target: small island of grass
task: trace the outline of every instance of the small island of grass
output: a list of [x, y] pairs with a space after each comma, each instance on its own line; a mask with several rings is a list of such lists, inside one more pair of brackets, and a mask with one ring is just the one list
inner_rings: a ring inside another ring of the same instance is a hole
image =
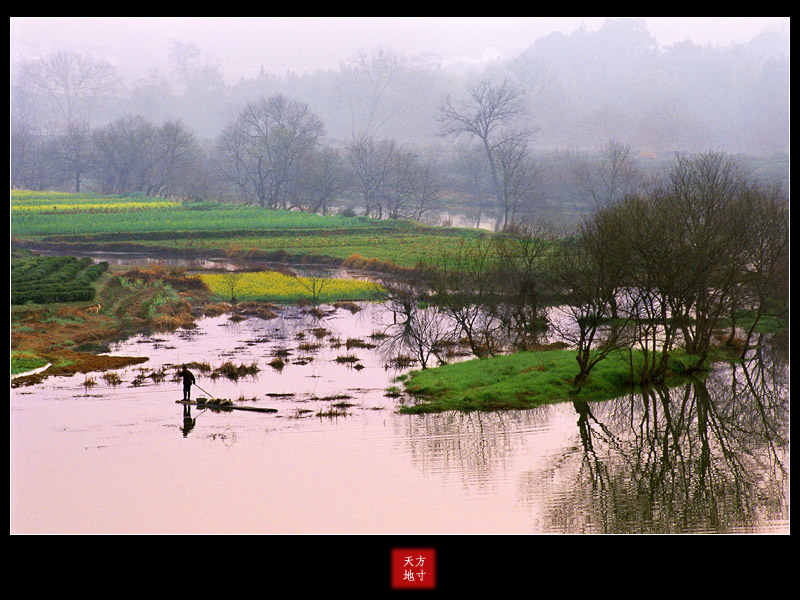
[[[577, 397], [584, 400], [605, 400], [635, 390], [641, 357], [640, 353], [623, 350], [611, 354], [596, 366], [577, 394], [572, 383], [578, 370], [574, 350], [557, 350], [529, 351], [444, 365], [434, 368], [411, 371], [404, 381], [405, 390], [417, 403], [401, 406], [400, 413], [413, 414], [450, 411], [481, 411], [530, 409], [543, 404], [571, 400]], [[667, 383], [679, 382], [681, 375], [694, 370], [698, 357], [676, 353], [670, 360], [670, 374]]]

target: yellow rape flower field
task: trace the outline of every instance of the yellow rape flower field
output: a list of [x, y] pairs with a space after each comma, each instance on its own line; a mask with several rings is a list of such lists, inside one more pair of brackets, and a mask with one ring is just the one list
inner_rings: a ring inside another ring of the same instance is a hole
[[370, 281], [321, 277], [295, 277], [272, 271], [267, 272], [227, 273], [203, 274], [199, 276], [212, 292], [224, 299], [229, 299], [233, 296], [240, 301], [263, 301], [292, 303], [303, 301], [312, 301], [327, 303], [342, 301], [373, 300], [381, 299], [384, 289], [379, 285]]

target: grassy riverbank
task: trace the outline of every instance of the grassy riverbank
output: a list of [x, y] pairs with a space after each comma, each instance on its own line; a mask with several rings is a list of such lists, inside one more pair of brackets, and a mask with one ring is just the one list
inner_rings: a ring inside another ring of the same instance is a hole
[[[480, 411], [528, 409], [544, 404], [574, 399], [572, 382], [578, 370], [574, 350], [557, 350], [530, 351], [450, 364], [430, 369], [412, 371], [403, 381], [407, 393], [413, 397], [413, 403], [402, 406], [400, 412], [412, 414], [453, 410], [462, 411]], [[641, 354], [621, 351], [611, 355], [595, 367], [577, 397], [586, 400], [600, 400], [613, 398], [631, 390], [641, 361]], [[673, 380], [678, 380], [680, 374], [692, 369], [698, 360], [694, 357], [676, 352], [670, 361], [670, 372]]]
[[24, 385], [37, 382], [51, 375], [68, 375], [119, 368], [145, 361], [146, 357], [119, 357], [107, 355], [109, 343], [143, 331], [162, 331], [192, 326], [203, 307], [214, 301], [202, 282], [178, 270], [162, 269], [140, 269], [123, 272], [107, 271], [91, 284], [96, 290], [92, 301], [81, 301], [38, 303], [32, 302], [12, 306], [10, 311], [11, 375], [26, 372], [51, 363], [45, 371], [15, 379], [11, 385]]

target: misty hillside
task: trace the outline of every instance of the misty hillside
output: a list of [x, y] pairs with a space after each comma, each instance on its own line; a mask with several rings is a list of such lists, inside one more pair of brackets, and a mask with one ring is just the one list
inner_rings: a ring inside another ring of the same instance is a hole
[[[570, 35], [555, 33], [531, 42], [530, 48], [511, 61], [489, 65], [486, 72], [459, 72], [442, 67], [435, 59], [394, 54], [391, 49], [367, 53], [333, 70], [306, 75], [262, 73], [228, 87], [218, 67], [202, 62], [202, 48], [177, 47], [170, 61], [174, 69], [114, 90], [90, 115], [93, 120], [108, 121], [125, 114], [137, 114], [155, 122], [179, 118], [202, 137], [212, 138], [219, 134], [235, 112], [256, 96], [280, 93], [307, 103], [324, 120], [330, 140], [349, 140], [355, 128], [370, 127], [378, 134], [405, 142], [423, 142], [435, 134], [434, 113], [443, 93], [460, 91], [466, 79], [489, 76], [514, 78], [526, 87], [539, 148], [593, 148], [611, 137], [646, 151], [719, 150], [735, 153], [769, 154], [789, 151], [789, 39], [777, 33], [763, 34], [746, 44], [725, 47], [699, 46], [688, 41], [660, 49], [643, 21], [632, 19], [610, 20], [596, 32], [580, 30]], [[12, 105], [12, 116], [29, 108]]]

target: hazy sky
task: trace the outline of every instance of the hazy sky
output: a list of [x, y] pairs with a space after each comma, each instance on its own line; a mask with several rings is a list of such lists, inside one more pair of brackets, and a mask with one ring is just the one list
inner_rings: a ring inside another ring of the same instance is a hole
[[[447, 60], [474, 62], [501, 57], [510, 57], [530, 47], [535, 40], [555, 31], [570, 34], [583, 25], [590, 31], [597, 30], [608, 17], [212, 17], [10, 17], [10, 58], [37, 58], [55, 50], [68, 50], [105, 58], [127, 73], [132, 69], [135, 77], [146, 77], [152, 69], [165, 70], [174, 39], [202, 48], [205, 61], [220, 67], [229, 83], [255, 75], [262, 64], [267, 71], [281, 74], [289, 70], [299, 74], [317, 69], [335, 68], [359, 51], [384, 47], [407, 55], [432, 54]], [[644, 17], [651, 32], [662, 46], [689, 39], [698, 44], [728, 45], [733, 42], [746, 42], [763, 31], [780, 30], [788, 33], [790, 17]]]

